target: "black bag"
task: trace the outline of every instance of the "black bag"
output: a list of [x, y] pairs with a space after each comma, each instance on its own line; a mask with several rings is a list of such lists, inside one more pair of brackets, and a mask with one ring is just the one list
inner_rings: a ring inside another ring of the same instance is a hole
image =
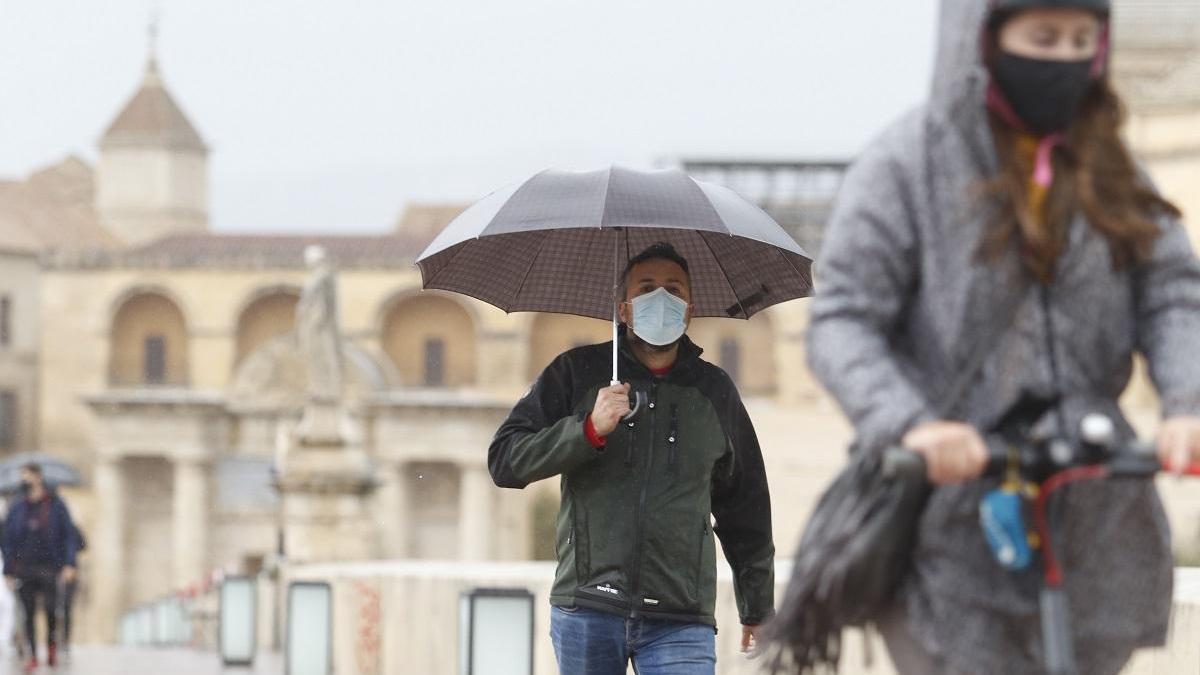
[[772, 653], [771, 671], [807, 672], [821, 666], [836, 668], [840, 660], [843, 628], [862, 627], [877, 618], [888, 607], [902, 578], [907, 573], [918, 520], [930, 490], [925, 478], [923, 462], [911, 462], [891, 473], [884, 470], [882, 453], [857, 452], [822, 496], [808, 522], [795, 555], [792, 575], [777, 613], [766, 628], [765, 640]]
[[[843, 629], [868, 625], [881, 617], [890, 608], [898, 587], [909, 570], [920, 515], [930, 493], [924, 460], [913, 452], [895, 449], [863, 449], [852, 451], [849, 463], [823, 493], [806, 526], [796, 552], [792, 575], [776, 615], [765, 628], [763, 641], [771, 672], [811, 672], [820, 667], [836, 671], [840, 660]], [[986, 334], [942, 399], [937, 414], [950, 419], [1001, 334], [997, 331]], [[1026, 295], [1024, 283], [999, 313], [1007, 319], [995, 325], [1008, 326]]]

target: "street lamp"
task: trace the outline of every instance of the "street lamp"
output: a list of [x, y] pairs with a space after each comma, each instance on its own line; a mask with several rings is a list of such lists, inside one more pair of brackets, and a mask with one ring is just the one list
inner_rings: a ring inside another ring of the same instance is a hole
[[459, 661], [459, 675], [533, 675], [534, 595], [524, 589], [492, 589], [480, 588], [463, 593], [460, 600]]
[[332, 599], [330, 584], [321, 582], [291, 582], [288, 587], [285, 656], [285, 675], [327, 675], [332, 672]]
[[256, 607], [257, 603], [255, 578], [247, 576], [228, 576], [221, 582], [218, 626], [219, 640], [219, 649], [223, 663], [227, 665], [250, 666], [253, 662], [256, 650]]

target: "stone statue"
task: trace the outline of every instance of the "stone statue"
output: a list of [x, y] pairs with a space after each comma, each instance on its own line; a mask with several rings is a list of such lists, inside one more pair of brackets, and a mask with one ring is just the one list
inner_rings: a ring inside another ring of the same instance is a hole
[[306, 248], [304, 252], [305, 262], [311, 273], [305, 284], [296, 311], [296, 333], [301, 353], [306, 363], [308, 374], [308, 392], [311, 400], [320, 403], [333, 403], [340, 399], [342, 392], [342, 368], [335, 273], [322, 247], [314, 245]]

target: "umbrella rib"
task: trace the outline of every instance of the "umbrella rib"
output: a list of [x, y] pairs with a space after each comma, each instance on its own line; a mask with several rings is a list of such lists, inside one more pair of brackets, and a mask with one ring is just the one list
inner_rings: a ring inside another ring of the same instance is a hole
[[541, 253], [550, 237], [542, 236], [536, 251], [523, 275], [514, 295], [512, 305], [516, 306], [520, 297], [525, 284]]
[[812, 295], [814, 285], [811, 270], [806, 276], [795, 264], [780, 248], [772, 246], [772, 247], [783, 260], [803, 279], [807, 279], [809, 289], [809, 295]]
[[434, 284], [441, 274], [447, 270], [452, 268], [457, 259], [463, 254], [468, 246], [474, 242], [479, 240], [478, 236], [470, 240], [460, 243], [448, 262], [444, 265], [424, 284], [426, 287], [433, 288]]
[[[734, 297], [736, 303], [741, 310], [744, 317], [748, 321], [749, 317], [736, 291], [733, 287], [728, 275], [724, 267], [715, 251], [702, 232], [698, 232], [702, 241], [708, 249], [714, 260], [721, 272], [721, 274]], [[725, 235], [729, 237], [734, 235]]]

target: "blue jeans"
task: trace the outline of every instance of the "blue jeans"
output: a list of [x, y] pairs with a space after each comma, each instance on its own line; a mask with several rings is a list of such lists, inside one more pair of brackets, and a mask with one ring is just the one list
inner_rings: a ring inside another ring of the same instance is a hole
[[551, 636], [561, 675], [625, 675], [631, 658], [637, 675], [715, 675], [715, 629], [709, 625], [643, 618], [634, 620], [584, 608], [564, 608], [553, 606], [551, 612]]

